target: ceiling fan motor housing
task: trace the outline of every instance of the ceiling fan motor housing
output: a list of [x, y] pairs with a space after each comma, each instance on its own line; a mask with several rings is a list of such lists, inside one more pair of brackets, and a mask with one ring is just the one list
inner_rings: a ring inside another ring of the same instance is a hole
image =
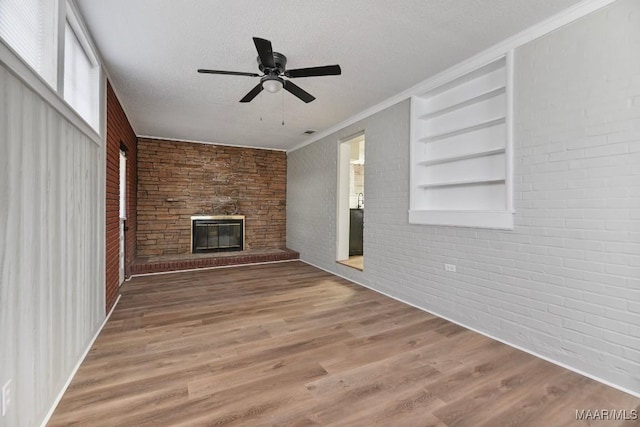
[[286, 68], [287, 60], [286, 56], [278, 52], [273, 52], [274, 62], [277, 68], [268, 68], [263, 65], [258, 55], [257, 60], [260, 71], [268, 75], [278, 75], [283, 74]]

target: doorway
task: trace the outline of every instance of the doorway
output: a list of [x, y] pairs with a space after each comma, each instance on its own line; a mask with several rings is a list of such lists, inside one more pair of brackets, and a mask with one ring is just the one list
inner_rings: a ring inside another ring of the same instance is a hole
[[337, 261], [343, 264], [360, 270], [364, 270], [364, 211], [365, 189], [365, 137], [364, 132], [360, 132], [341, 141], [339, 147], [338, 171], [337, 236]]

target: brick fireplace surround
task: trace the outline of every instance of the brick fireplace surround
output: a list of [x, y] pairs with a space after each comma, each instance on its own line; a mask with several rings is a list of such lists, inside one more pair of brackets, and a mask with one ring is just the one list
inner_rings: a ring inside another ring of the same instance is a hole
[[[133, 266], [133, 274], [144, 273], [159, 270], [163, 271], [234, 264], [238, 261], [245, 261], [253, 255], [256, 262], [297, 258], [297, 253], [286, 250], [286, 152], [278, 151], [140, 138], [137, 147], [138, 190], [137, 217], [137, 255], [144, 265]], [[245, 251], [221, 256], [212, 255], [206, 258], [199, 254], [189, 255], [191, 251], [191, 215], [231, 215], [246, 215], [245, 232]]]

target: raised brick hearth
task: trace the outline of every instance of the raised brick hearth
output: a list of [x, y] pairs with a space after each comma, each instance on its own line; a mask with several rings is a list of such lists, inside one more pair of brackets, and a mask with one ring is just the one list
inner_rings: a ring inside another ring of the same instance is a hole
[[288, 249], [257, 249], [239, 252], [225, 253], [189, 254], [184, 254], [141, 257], [137, 258], [132, 267], [132, 274], [141, 274], [188, 270], [193, 269], [239, 265], [268, 262], [299, 259], [299, 253]]

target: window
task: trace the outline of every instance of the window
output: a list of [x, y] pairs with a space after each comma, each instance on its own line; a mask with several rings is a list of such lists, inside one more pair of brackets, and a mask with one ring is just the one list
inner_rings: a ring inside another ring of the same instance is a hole
[[57, 9], [57, 1], [51, 0], [0, 0], [0, 37], [35, 71], [50, 85], [55, 88], [56, 83]]
[[411, 180], [411, 208], [408, 219], [410, 223], [513, 229], [511, 158], [511, 104], [510, 69], [506, 55], [497, 60], [418, 96], [412, 97]]
[[126, 162], [126, 153], [121, 149], [119, 160], [119, 215], [120, 219], [127, 219], [126, 205]]
[[65, 30], [64, 80], [64, 98], [76, 111], [83, 118], [96, 130], [99, 124], [99, 66], [92, 53], [87, 41], [71, 8], [69, 5]]
[[[78, 115], [69, 114], [67, 118], [93, 136], [92, 130], [99, 132], [102, 93], [100, 89], [101, 75], [99, 62], [81, 22], [81, 18], [73, 0], [0, 0], [0, 39], [3, 43], [1, 54], [10, 57], [10, 63], [19, 68], [18, 73], [23, 74], [25, 81], [29, 84], [61, 111], [68, 112], [70, 106]], [[42, 84], [41, 79], [45, 81], [49, 86]]]

